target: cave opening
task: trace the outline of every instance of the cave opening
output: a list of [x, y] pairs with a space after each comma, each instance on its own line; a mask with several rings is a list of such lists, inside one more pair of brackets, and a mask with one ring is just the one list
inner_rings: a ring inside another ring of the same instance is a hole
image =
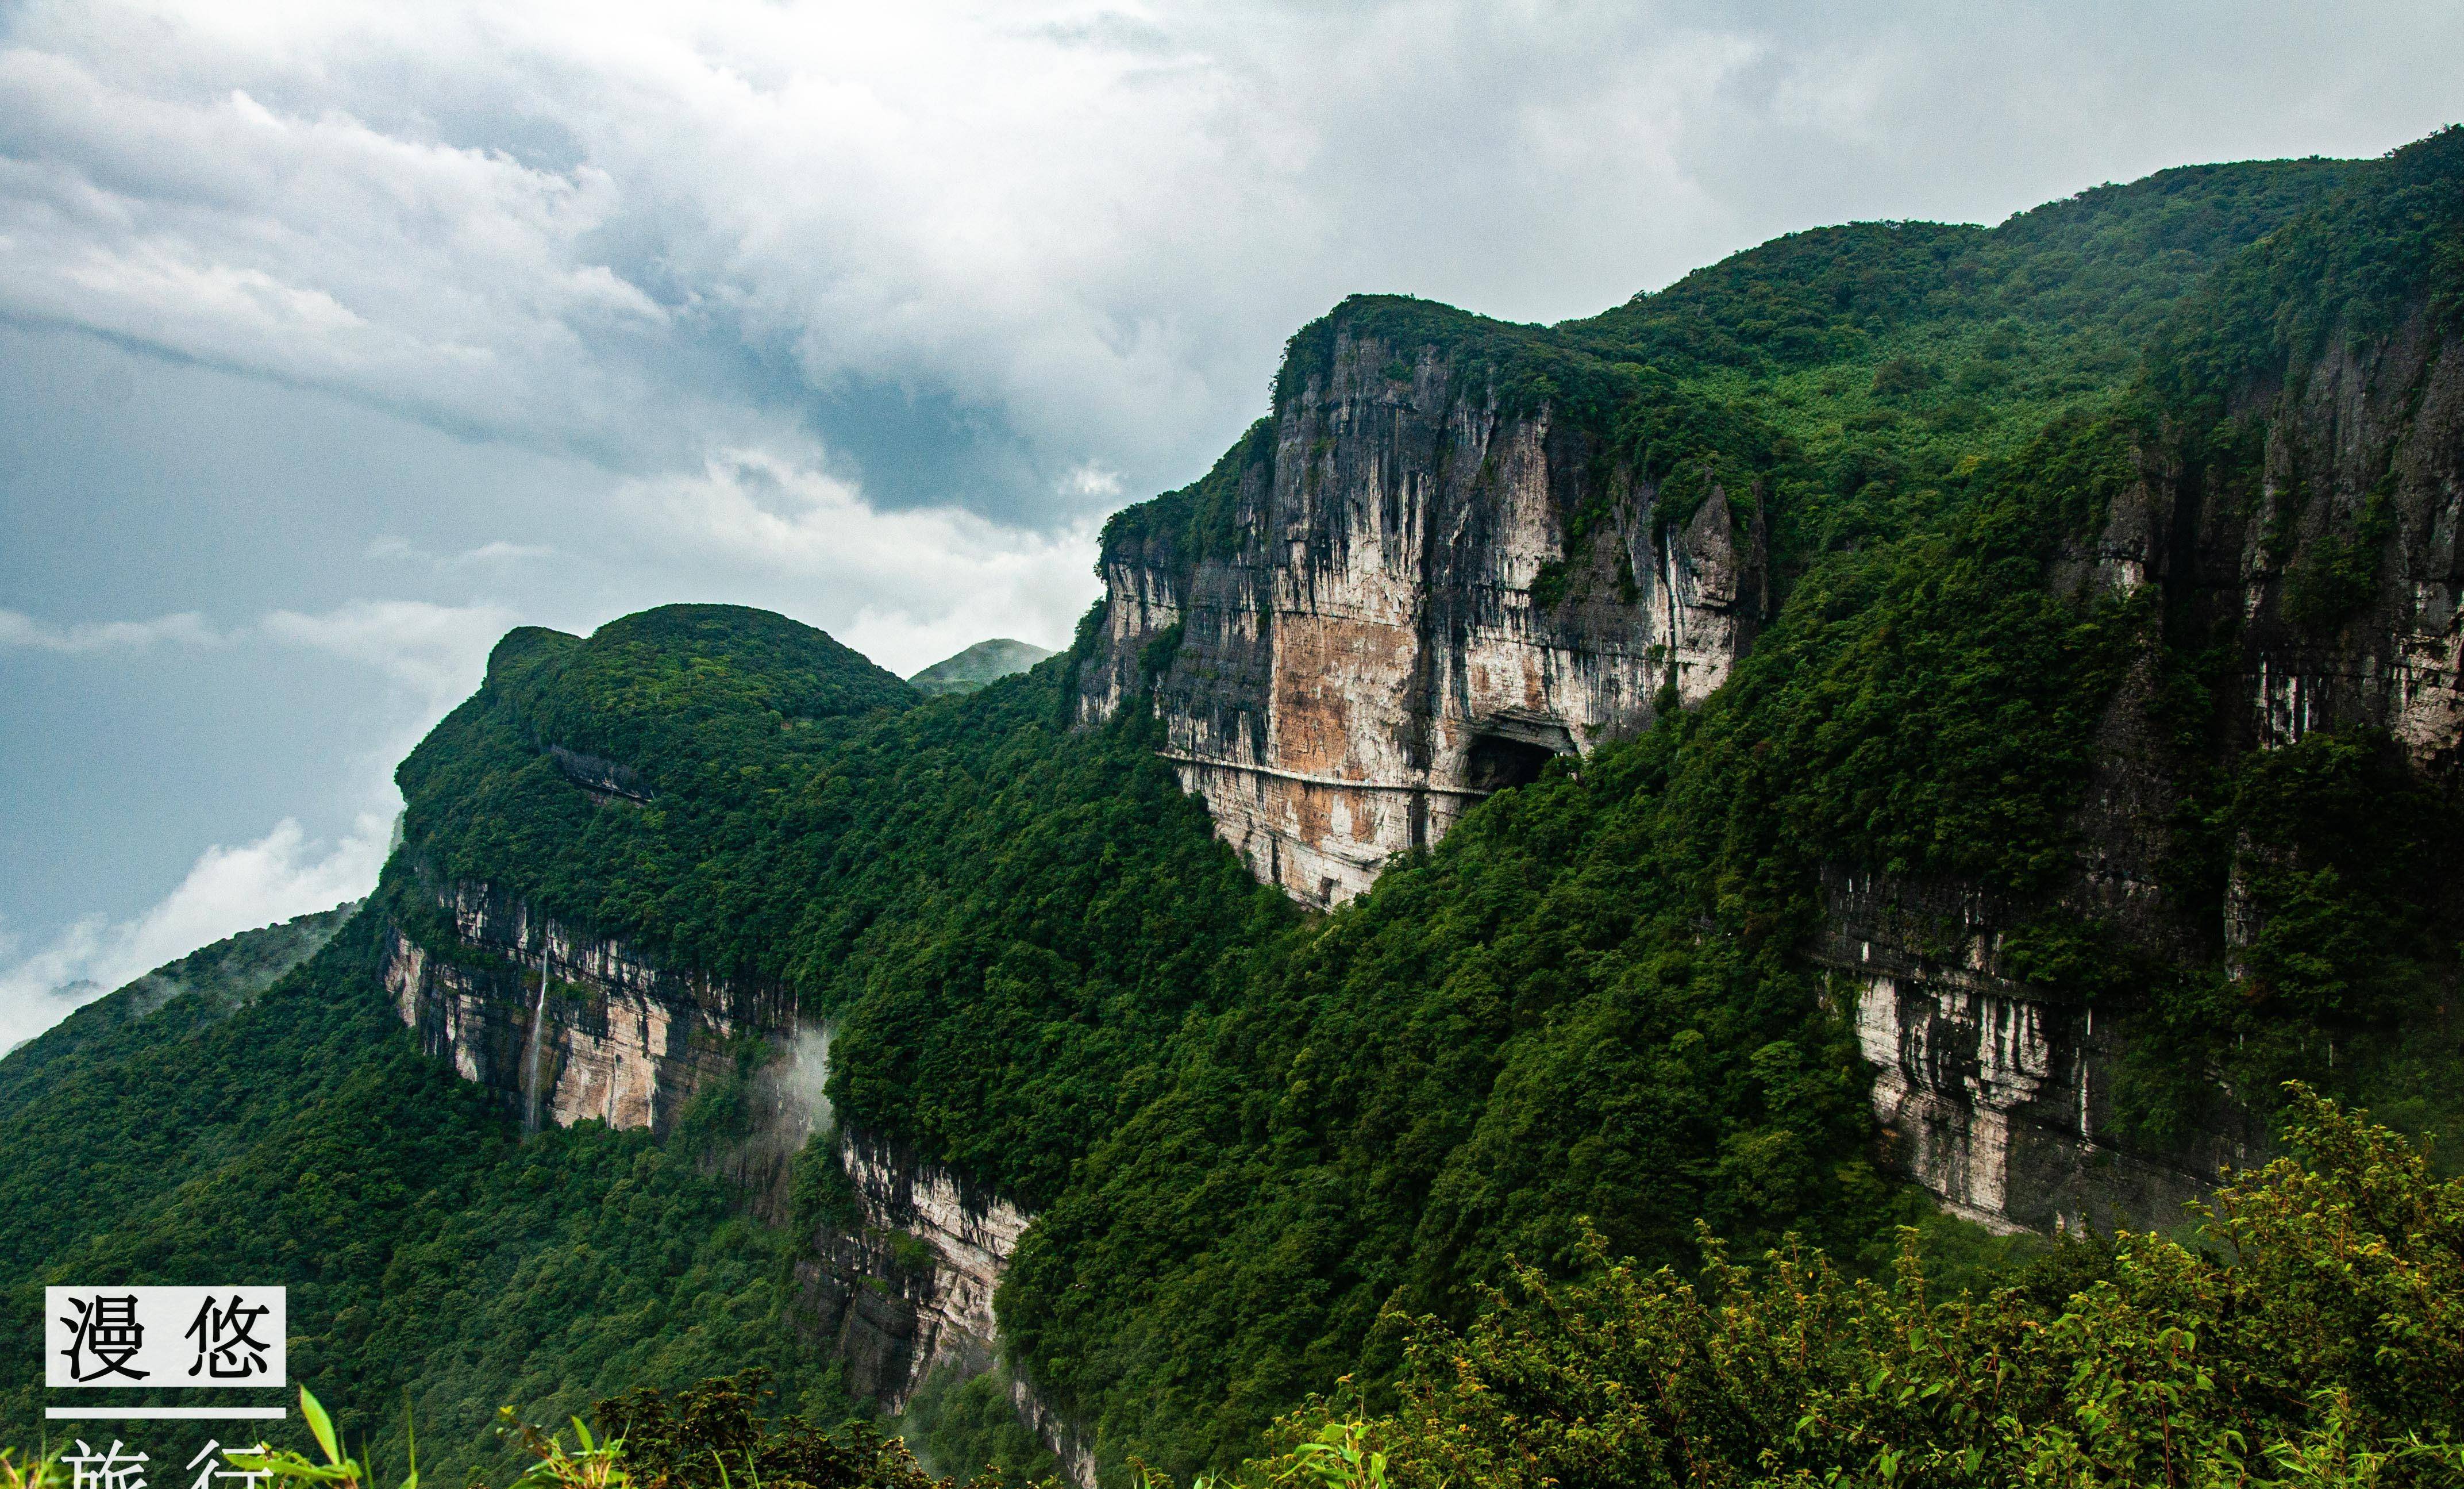
[[1499, 791], [1526, 785], [1537, 780], [1551, 760], [1560, 753], [1543, 744], [1501, 734], [1484, 734], [1474, 738], [1466, 764], [1466, 785], [1478, 791]]

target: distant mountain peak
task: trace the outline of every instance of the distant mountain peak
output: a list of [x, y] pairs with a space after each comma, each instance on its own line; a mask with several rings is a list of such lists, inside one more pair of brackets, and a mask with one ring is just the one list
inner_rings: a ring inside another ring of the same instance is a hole
[[958, 653], [921, 670], [907, 679], [912, 686], [930, 696], [942, 696], [974, 691], [1001, 678], [1028, 669], [1056, 653], [1051, 650], [1013, 639], [998, 638], [974, 644]]

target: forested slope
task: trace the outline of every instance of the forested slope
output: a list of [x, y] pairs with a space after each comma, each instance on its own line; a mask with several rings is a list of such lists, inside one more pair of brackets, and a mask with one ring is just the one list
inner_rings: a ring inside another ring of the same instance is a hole
[[[1518, 1261], [1564, 1276], [1611, 1256], [1691, 1265], [1701, 1219], [1749, 1254], [1793, 1232], [1856, 1271], [1887, 1266], [1896, 1226], [1927, 1208], [1881, 1161], [1858, 1044], [1803, 948], [1820, 926], [1825, 865], [1981, 885], [2025, 909], [2008, 954], [2030, 981], [2143, 1018], [2152, 1031], [2129, 1110], [2154, 1140], [2299, 1074], [2432, 1128], [2454, 1119], [2453, 799], [2383, 736], [2333, 729], [2264, 754], [2235, 725], [2233, 641], [2211, 605], [2085, 581], [2108, 521], [2160, 472], [2194, 467], [2217, 493], [2255, 489], [2284, 388], [2342, 339], [2450, 337], [2464, 268], [2464, 137], [2450, 131], [2387, 161], [2208, 167], [2092, 193], [1988, 230], [1874, 224], [1786, 238], [1588, 322], [1513, 328], [1412, 300], [1354, 301], [1295, 338], [1286, 374], [1328, 354], [1340, 323], [1487, 361], [1497, 391], [1592, 424], [1675, 496], [1719, 480], [1768, 515], [1779, 579], [1771, 626], [1709, 703], [1493, 799], [1346, 909], [1309, 915], [1252, 880], [1179, 788], [1145, 712], [1070, 728], [1074, 653], [966, 696], [930, 701], [814, 630], [733, 606], [669, 606], [574, 638], [525, 628], [499, 645], [484, 686], [405, 762], [406, 840], [368, 910], [309, 963], [234, 1012], [188, 996], [61, 1059], [65, 1028], [1, 1061], [0, 1166], [15, 1215], [54, 1203], [38, 1150], [94, 1178], [86, 1208], [4, 1234], [22, 1339], [45, 1280], [289, 1282], [297, 1372], [387, 1451], [405, 1390], [439, 1474], [505, 1460], [485, 1435], [498, 1401], [544, 1417], [622, 1390], [767, 1364], [799, 1408], [853, 1408], [799, 1334], [788, 1279], [804, 1236], [744, 1219], [703, 1161], [729, 1128], [726, 1089], [663, 1142], [585, 1123], [523, 1145], [504, 1110], [422, 1055], [374, 981], [387, 929], [431, 914], [437, 885], [485, 881], [675, 965], [779, 985], [835, 1029], [830, 1094], [840, 1112], [1038, 1211], [999, 1303], [1011, 1362], [1118, 1473], [1133, 1455], [1177, 1474], [1251, 1455], [1272, 1416], [1348, 1373], [1380, 1410], [1406, 1357], [1389, 1309], [1464, 1328]], [[2152, 947], [2077, 910], [2081, 822], [2120, 708], [2180, 786], [2161, 852], [2176, 901], [2211, 924], [2234, 895], [2261, 932], [2228, 957], [2221, 931]], [[1234, 517], [1214, 477], [1116, 518], [1203, 551]], [[2289, 554], [2333, 584], [2366, 567], [2360, 516], [2321, 504]], [[1926, 1222], [1963, 1262], [1991, 1263], [1980, 1238]], [[27, 1425], [39, 1399], [27, 1357], [8, 1414]]]

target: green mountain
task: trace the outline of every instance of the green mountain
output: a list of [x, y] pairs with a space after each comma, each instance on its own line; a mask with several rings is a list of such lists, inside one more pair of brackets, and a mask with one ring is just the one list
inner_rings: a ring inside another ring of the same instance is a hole
[[[2174, 1424], [2125, 1371], [2208, 1346], [2274, 1362], [2182, 1431], [2312, 1443], [2464, 1431], [2430, 1354], [2277, 1347], [2293, 1293], [2268, 1258], [2302, 1258], [2299, 1316], [2440, 1336], [2453, 1195], [2314, 1108], [2302, 1119], [2378, 1249], [2342, 1274], [2321, 1178], [2253, 1192], [2242, 1265], [1988, 1234], [2148, 1219], [2277, 1144], [2278, 1083], [2296, 1077], [2423, 1133], [2458, 1129], [2455, 531], [2464, 435], [2464, 131], [2376, 160], [2201, 166], [2083, 194], [1988, 229], [1874, 223], [1785, 237], [1592, 319], [1530, 328], [1403, 298], [1353, 299], [1293, 337], [1267, 417], [1197, 484], [1116, 515], [1104, 535], [1110, 593], [1066, 653], [938, 704], [813, 629], [734, 606], [665, 606], [578, 638], [525, 627], [498, 644], [482, 686], [404, 762], [405, 839], [369, 903], [310, 959], [238, 1006], [187, 991], [139, 1020], [76, 1019], [0, 1060], [0, 1240], [15, 1336], [32, 1341], [45, 1282], [285, 1282], [294, 1367], [381, 1460], [400, 1462], [406, 1396], [428, 1475], [511, 1477], [494, 1409], [552, 1422], [604, 1398], [759, 1366], [799, 1412], [897, 1412], [930, 1462], [1127, 1483], [1133, 1459], [1179, 1477], [1292, 1443], [1275, 1418], [1339, 1386], [1428, 1472], [1505, 1478], [1545, 1419], [1551, 1478], [1646, 1483], [1754, 1443], [1891, 1482], [1875, 1451], [1969, 1420], [2015, 1424], [1926, 1460], [1943, 1483], [2018, 1461], [2123, 1464], [2101, 1422], [2166, 1463]], [[1733, 1248], [1820, 1247], [1849, 1279], [1891, 1277], [1903, 1225], [1922, 1233], [1937, 1288], [2024, 1283], [1942, 1336], [2013, 1395], [1868, 1370], [1931, 1326], [1845, 1281], [1778, 1270], [1644, 1295], [1632, 1279], [1701, 1264], [1699, 1221]], [[1661, 1416], [1614, 1443], [1582, 1435], [1614, 1395], [1652, 1391], [1730, 1417]], [[0, 1411], [32, 1442], [43, 1399], [29, 1345]], [[1683, 1308], [1701, 1296], [1798, 1350], [1746, 1348]], [[2121, 1300], [2137, 1308], [2115, 1351], [2060, 1354]], [[1391, 615], [1325, 598], [1375, 561]], [[1727, 1362], [1782, 1372], [1686, 1394]]]
[[918, 671], [908, 679], [909, 684], [929, 696], [946, 696], [973, 691], [995, 680], [1027, 670], [1054, 654], [1051, 650], [1011, 639], [995, 639], [975, 644], [956, 655]]
[[[360, 907], [352, 903], [228, 937], [148, 972], [121, 988], [80, 1005], [46, 1037], [43, 1059], [55, 1059], [86, 1045], [107, 1029], [144, 1019], [175, 998], [193, 992], [210, 1005], [231, 1008], [255, 996], [324, 945]], [[31, 1058], [0, 1070], [0, 1108], [11, 1105], [11, 1084], [40, 1068], [41, 1061]]]

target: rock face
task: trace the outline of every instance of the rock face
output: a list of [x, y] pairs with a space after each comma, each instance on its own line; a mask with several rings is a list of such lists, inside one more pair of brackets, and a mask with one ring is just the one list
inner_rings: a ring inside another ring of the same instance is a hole
[[2464, 733], [2464, 636], [2458, 629], [2464, 561], [2456, 537], [2464, 513], [2464, 340], [2440, 335], [2427, 313], [2417, 311], [2390, 335], [2365, 344], [2331, 336], [2328, 350], [2285, 385], [2258, 390], [2245, 413], [2266, 431], [2255, 470], [2217, 460], [2202, 466], [2167, 451], [2151, 451], [2146, 480], [2114, 510], [2091, 561], [2103, 581], [2123, 588], [2153, 583], [2203, 624], [2229, 624], [2238, 634], [2243, 708], [2234, 747], [2267, 749], [2317, 731], [2364, 724], [2389, 731], [2423, 769], [2451, 774]]
[[1875, 1070], [1872, 1102], [1895, 1165], [1933, 1193], [1945, 1209], [2001, 1232], [2155, 1227], [2179, 1222], [2186, 1203], [2204, 1193], [2221, 1166], [2247, 1166], [2266, 1151], [2264, 1131], [2243, 1112], [2177, 1150], [2151, 1153], [2111, 1139], [2115, 1066], [2126, 1047], [2126, 1023], [2081, 1002], [2057, 999], [2001, 974], [2000, 952], [2009, 908], [1956, 886], [1914, 886], [1879, 877], [1832, 874], [1825, 881], [1826, 924], [1811, 957], [1829, 972], [1833, 1002], [1853, 1018], [1862, 1052]]
[[[903, 1410], [928, 1375], [946, 1369], [973, 1376], [1000, 1364], [1000, 1338], [992, 1300], [1016, 1246], [1034, 1216], [942, 1167], [919, 1161], [898, 1146], [843, 1125], [832, 1136], [833, 1150], [854, 1192], [859, 1221], [852, 1229], [822, 1228], [795, 1273], [817, 1343], [847, 1363], [847, 1388], [893, 1412]], [[1096, 1483], [1093, 1451], [1036, 1395], [1031, 1382], [1012, 1365], [1007, 1377], [1013, 1407], [1059, 1459], [1066, 1478], [1084, 1489]]]
[[973, 1373], [993, 1366], [998, 1336], [992, 1299], [1015, 1245], [1033, 1218], [1008, 1202], [937, 1166], [919, 1162], [897, 1146], [844, 1127], [833, 1135], [836, 1156], [855, 1193], [861, 1223], [849, 1231], [825, 1230], [816, 1237], [813, 1253], [798, 1263], [798, 1279], [821, 1334], [849, 1365], [848, 1388], [899, 1411], [930, 1370], [950, 1364]]
[[[2282, 747], [2321, 729], [2384, 729], [2424, 775], [2453, 783], [2464, 736], [2464, 639], [2457, 607], [2464, 599], [2464, 348], [2417, 314], [2382, 341], [2357, 346], [2342, 338], [2288, 385], [2259, 390], [2244, 414], [2265, 431], [2255, 467], [2201, 466], [2164, 447], [2144, 451], [2143, 479], [2115, 505], [2099, 538], [2056, 581], [2124, 594], [2153, 588], [2167, 624], [2235, 638], [2240, 692], [2229, 712], [2225, 755]], [[2232, 1102], [2207, 1130], [2169, 1152], [2138, 1151], [2112, 1139], [2112, 1077], [2131, 1040], [2131, 1011], [2069, 1003], [2000, 974], [2000, 939], [2017, 913], [1960, 886], [1912, 886], [1837, 872], [1826, 884], [1827, 923], [1811, 954], [1835, 973], [1835, 998], [1849, 1008], [1876, 1077], [1874, 1106], [1903, 1167], [1952, 1210], [1999, 1228], [2171, 1223], [2224, 1166], [2244, 1167], [2273, 1154], [2263, 1125]], [[2081, 851], [2062, 909], [2099, 918], [2140, 947], [2168, 959], [2225, 965], [2258, 929], [2248, 897], [2229, 887], [2220, 922], [2190, 916], [2162, 887], [2181, 793], [2174, 761], [2146, 723], [2155, 677], [2150, 652], [2109, 704], [2087, 793], [2073, 824]]]
[[2212, 522], [2218, 546], [2237, 538], [2241, 603], [2251, 622], [2244, 671], [2251, 730], [2262, 746], [2289, 742], [2315, 729], [2365, 722], [2387, 729], [2422, 767], [2451, 772], [2464, 733], [2464, 700], [2459, 700], [2458, 602], [2464, 599], [2464, 556], [2457, 547], [2458, 518], [2464, 515], [2464, 342], [2434, 338], [2418, 316], [2400, 335], [2363, 350], [2338, 344], [2282, 402], [2267, 446], [2260, 501], [2240, 522]]
[[1535, 776], [1546, 762], [1645, 726], [1666, 702], [1695, 702], [1719, 685], [1752, 638], [1766, 605], [1763, 530], [1754, 497], [1714, 489], [1688, 513], [1665, 511], [1655, 489], [1602, 462], [1595, 441], [1555, 425], [1547, 407], [1508, 414], [1485, 382], [1438, 355], [1339, 333], [1329, 363], [1311, 371], [1202, 487], [1226, 520], [1210, 529], [1177, 520], [1190, 493], [1134, 509], [1108, 530], [1101, 563], [1108, 596], [1094, 650], [1079, 664], [1077, 712], [1098, 720], [1151, 686], [1167, 733], [1166, 754], [1257, 875], [1309, 903], [1331, 904], [1362, 891], [1394, 854], [1437, 842], [1473, 801]]
[[438, 909], [452, 939], [450, 948], [426, 947], [398, 926], [384, 968], [385, 987], [429, 1054], [450, 1061], [464, 1078], [499, 1093], [514, 1110], [543, 1125], [597, 1118], [614, 1127], [666, 1129], [697, 1089], [736, 1069], [731, 1040], [741, 1034], [791, 1038], [795, 1029], [794, 1000], [781, 990], [666, 970], [613, 940], [575, 932], [536, 912], [520, 897], [485, 885], [458, 884], [438, 891]]

